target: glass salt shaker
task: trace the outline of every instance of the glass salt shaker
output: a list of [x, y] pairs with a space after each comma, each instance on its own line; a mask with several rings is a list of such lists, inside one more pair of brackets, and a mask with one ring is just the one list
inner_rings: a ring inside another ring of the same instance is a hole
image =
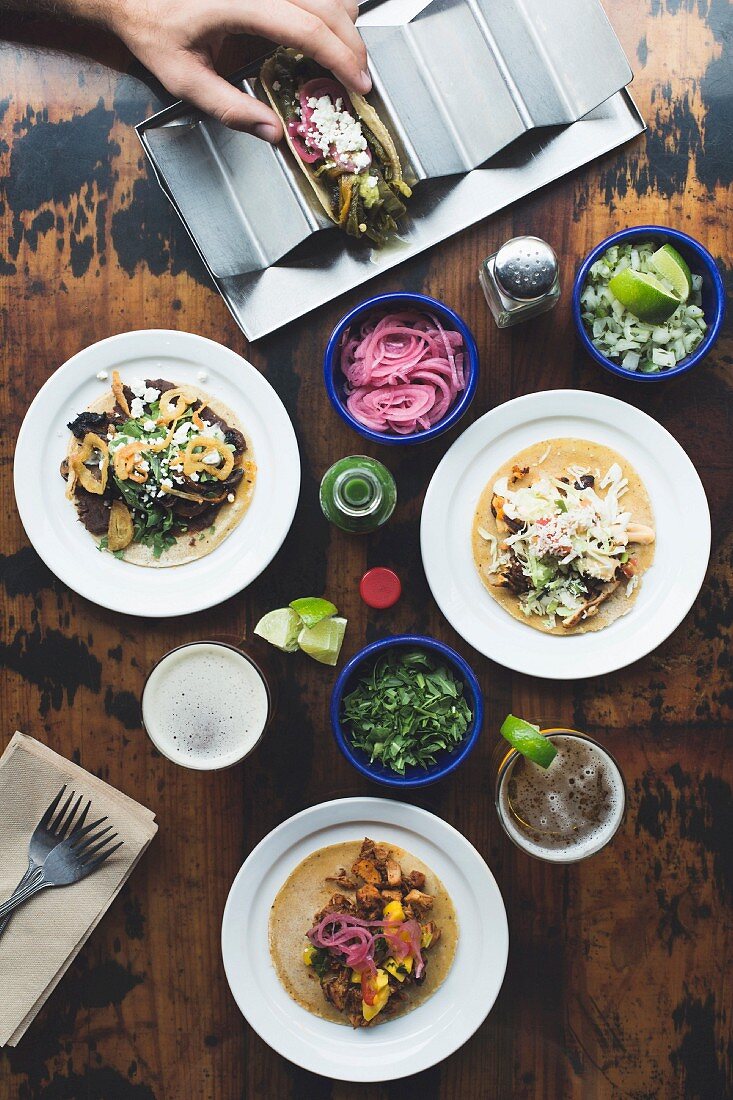
[[556, 305], [561, 293], [557, 255], [546, 241], [534, 236], [520, 236], [508, 240], [498, 251], [483, 262], [479, 270], [479, 280], [498, 328], [510, 327], [547, 311]]

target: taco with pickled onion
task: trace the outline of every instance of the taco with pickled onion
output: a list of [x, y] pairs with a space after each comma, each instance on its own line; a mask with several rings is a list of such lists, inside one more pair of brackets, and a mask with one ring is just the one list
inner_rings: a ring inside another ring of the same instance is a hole
[[139, 566], [162, 567], [184, 564], [210, 553], [242, 520], [252, 500], [257, 469], [249, 442], [233, 411], [192, 384], [179, 385], [164, 379], [135, 379], [125, 384], [115, 370], [110, 389], [68, 423], [72, 438], [60, 471], [67, 483], [66, 496], [74, 503], [78, 518], [102, 550]]
[[411, 195], [393, 138], [373, 107], [363, 97], [349, 91], [328, 72], [294, 49], [281, 48], [262, 65], [260, 80], [271, 103], [283, 123], [287, 142], [331, 219], [349, 235], [358, 238], [367, 237], [376, 247], [380, 247], [396, 232], [399, 220], [406, 212], [405, 201]]
[[579, 634], [603, 629], [631, 610], [640, 590], [643, 575], [653, 562], [656, 538], [652, 505], [642, 480], [628, 461], [610, 448], [592, 441], [567, 438], [539, 441], [511, 458], [491, 477], [481, 495], [474, 518], [472, 537], [473, 556], [481, 581], [491, 596], [513, 617], [543, 632], [558, 635]]
[[361, 1029], [405, 1014], [426, 1001], [441, 986], [454, 960], [458, 936], [458, 924], [454, 906], [443, 884], [425, 864], [401, 848], [365, 838], [317, 849], [295, 868], [278, 893], [271, 908], [269, 927], [270, 952], [276, 973], [289, 995], [312, 1014], [327, 1020]]

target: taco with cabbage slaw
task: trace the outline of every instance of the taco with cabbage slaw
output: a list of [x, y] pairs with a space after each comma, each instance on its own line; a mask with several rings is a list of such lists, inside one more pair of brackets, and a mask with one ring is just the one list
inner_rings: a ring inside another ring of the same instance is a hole
[[655, 542], [654, 517], [651, 502], [642, 481], [628, 461], [609, 448], [594, 442], [572, 438], [540, 441], [511, 458], [489, 480], [479, 500], [474, 519], [472, 537], [473, 557], [482, 583], [494, 600], [515, 618], [540, 631], [557, 635], [577, 634], [603, 629], [631, 610], [639, 592], [642, 576], [653, 562]]

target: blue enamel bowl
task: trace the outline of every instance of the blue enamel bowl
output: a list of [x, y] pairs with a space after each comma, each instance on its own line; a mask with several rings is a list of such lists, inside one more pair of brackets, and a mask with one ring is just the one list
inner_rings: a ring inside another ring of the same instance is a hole
[[[328, 396], [335, 410], [352, 429], [373, 442], [391, 446], [413, 445], [434, 439], [452, 427], [466, 412], [476, 392], [479, 370], [479, 354], [473, 334], [463, 319], [445, 304], [421, 293], [396, 292], [379, 295], [366, 300], [352, 310], [341, 319], [331, 334], [324, 356], [324, 380]], [[463, 338], [465, 353], [464, 358], [465, 388], [442, 419], [428, 429], [404, 436], [396, 434], [376, 432], [360, 424], [351, 414], [346, 405], [345, 380], [340, 367], [340, 353], [342, 337], [346, 329], [357, 324], [372, 312], [391, 312], [410, 308], [435, 314], [445, 328], [460, 332]]]
[[[695, 239], [680, 231], [658, 225], [644, 225], [626, 229], [611, 235], [596, 246], [582, 263], [575, 278], [572, 299], [572, 313], [579, 339], [590, 356], [605, 369], [622, 378], [639, 382], [657, 382], [684, 374], [692, 369], [707, 356], [719, 336], [725, 316], [726, 298], [723, 281], [713, 256]], [[651, 239], [660, 247], [668, 242], [680, 253], [688, 264], [692, 273], [702, 276], [702, 307], [708, 327], [703, 340], [691, 355], [672, 368], [653, 373], [631, 372], [607, 357], [595, 347], [582, 319], [580, 299], [592, 264], [611, 246], [631, 242]]]
[[[394, 788], [415, 788], [429, 785], [453, 773], [470, 754], [476, 745], [483, 724], [483, 696], [476, 676], [465, 660], [452, 648], [428, 636], [406, 634], [387, 637], [366, 646], [348, 662], [338, 677], [331, 696], [330, 711], [331, 724], [336, 742], [341, 752], [357, 771], [375, 782]], [[449, 665], [464, 685], [464, 694], [472, 711], [473, 719], [462, 742], [452, 751], [446, 751], [439, 755], [436, 763], [425, 769], [418, 767], [408, 767], [403, 777], [377, 761], [371, 763], [368, 754], [353, 747], [348, 733], [341, 721], [343, 699], [356, 685], [359, 678], [384, 652], [395, 648], [420, 649]]]

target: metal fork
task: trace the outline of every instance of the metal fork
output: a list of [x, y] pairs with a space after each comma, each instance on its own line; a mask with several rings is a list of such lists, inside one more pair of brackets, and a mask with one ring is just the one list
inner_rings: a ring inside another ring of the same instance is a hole
[[[119, 834], [111, 832], [113, 825], [98, 829], [108, 818], [105, 816], [83, 827], [76, 826], [66, 837], [58, 842], [46, 856], [42, 865], [30, 869], [11, 897], [0, 905], [0, 921], [4, 920], [16, 908], [42, 889], [67, 885], [83, 879], [94, 871], [122, 846], [123, 841], [112, 844]], [[64, 822], [64, 832], [68, 827], [68, 822]], [[88, 810], [88, 805], [84, 811], [85, 817]]]
[[[41, 868], [53, 848], [70, 833], [74, 832], [84, 825], [91, 804], [89, 800], [74, 824], [75, 818], [82, 800], [81, 794], [72, 807], [75, 791], [70, 793], [59, 810], [58, 807], [68, 787], [64, 784], [49, 806], [33, 832], [29, 845], [29, 859], [28, 866], [16, 889], [23, 887], [34, 872]], [[0, 937], [4, 931], [10, 919], [0, 920]]]

